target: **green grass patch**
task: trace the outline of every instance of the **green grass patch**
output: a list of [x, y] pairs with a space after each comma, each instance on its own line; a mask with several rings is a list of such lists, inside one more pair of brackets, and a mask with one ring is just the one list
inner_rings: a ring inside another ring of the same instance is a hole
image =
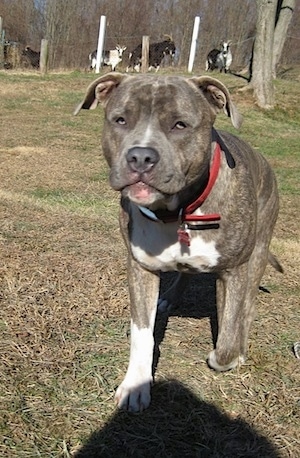
[[72, 211], [76, 211], [80, 209], [90, 209], [95, 211], [100, 210], [104, 208], [111, 208], [112, 204], [108, 199], [97, 196], [93, 196], [84, 194], [80, 194], [73, 192], [69, 192], [62, 189], [48, 189], [38, 188], [27, 195], [43, 201], [50, 205], [56, 205], [58, 204], [66, 207]]
[[300, 169], [296, 164], [295, 168], [291, 169], [292, 168], [274, 167], [276, 175], [280, 194], [300, 196], [300, 181], [299, 179]]

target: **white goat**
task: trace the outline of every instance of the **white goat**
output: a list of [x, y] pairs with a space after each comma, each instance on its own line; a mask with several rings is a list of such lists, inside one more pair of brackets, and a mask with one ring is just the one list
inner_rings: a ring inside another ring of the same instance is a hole
[[[104, 56], [101, 61], [103, 65], [107, 66], [111, 66], [112, 71], [116, 71], [115, 70], [118, 64], [122, 61], [122, 57], [124, 52], [127, 48], [128, 47], [117, 45], [116, 44], [116, 48], [112, 50], [106, 51], [104, 51]], [[91, 63], [90, 66], [91, 70], [96, 68], [97, 58], [97, 49], [89, 54], [89, 59]]]
[[206, 65], [206, 71], [218, 69], [221, 73], [224, 70], [225, 73], [230, 72], [230, 66], [232, 62], [232, 54], [230, 49], [231, 41], [225, 41], [221, 42], [221, 49], [214, 49], [209, 52], [207, 56]]

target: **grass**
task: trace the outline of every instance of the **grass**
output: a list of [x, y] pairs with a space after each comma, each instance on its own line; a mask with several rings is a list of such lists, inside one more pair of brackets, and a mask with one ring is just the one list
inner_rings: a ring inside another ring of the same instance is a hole
[[[94, 75], [75, 72], [40, 76], [34, 72], [22, 73], [0, 72], [1, 139], [0, 148], [0, 242], [1, 247], [0, 286], [1, 371], [0, 404], [0, 457], [154, 457], [297, 457], [300, 445], [300, 366], [292, 351], [293, 342], [300, 340], [299, 297], [299, 185], [300, 113], [298, 103], [300, 92], [299, 79], [276, 81], [277, 108], [266, 113], [256, 108], [249, 92], [240, 91], [244, 82], [228, 75], [221, 75], [244, 117], [244, 123], [239, 134], [266, 155], [276, 173], [280, 189], [281, 209], [271, 248], [284, 264], [285, 274], [281, 275], [268, 267], [262, 282], [271, 294], [259, 292], [256, 318], [251, 331], [249, 357], [246, 364], [237, 370], [221, 375], [208, 369], [205, 359], [213, 344], [211, 328], [214, 318], [214, 286], [209, 279], [195, 279], [180, 306], [168, 318], [161, 315], [156, 324], [156, 337], [161, 346], [151, 407], [140, 416], [117, 411], [112, 397], [126, 370], [129, 348], [129, 304], [126, 276], [126, 252], [118, 228], [118, 195], [109, 188], [107, 166], [101, 155], [100, 138], [103, 116], [101, 109], [74, 117], [72, 113]], [[219, 116], [217, 126], [235, 131], [224, 116]], [[162, 287], [170, 280], [164, 277]]]

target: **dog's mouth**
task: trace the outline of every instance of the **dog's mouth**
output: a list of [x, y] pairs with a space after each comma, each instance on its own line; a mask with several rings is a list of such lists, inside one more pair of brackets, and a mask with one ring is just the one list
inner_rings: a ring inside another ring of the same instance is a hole
[[153, 187], [147, 184], [142, 181], [139, 181], [134, 183], [123, 188], [122, 192], [123, 196], [128, 197], [132, 201], [140, 205], [148, 206], [152, 204], [158, 200], [162, 200], [163, 194]]

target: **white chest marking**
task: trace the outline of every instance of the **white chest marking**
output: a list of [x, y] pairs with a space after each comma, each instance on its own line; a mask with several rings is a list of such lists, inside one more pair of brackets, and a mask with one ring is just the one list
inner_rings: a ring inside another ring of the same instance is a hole
[[139, 226], [133, 229], [132, 238], [132, 252], [135, 259], [151, 270], [171, 271], [175, 270], [184, 270], [188, 271], [190, 269], [197, 272], [208, 272], [219, 263], [220, 254], [216, 248], [216, 241], [205, 241], [201, 236], [200, 231], [191, 233], [191, 241], [189, 247], [183, 244], [177, 240], [177, 223], [162, 225], [160, 223], [150, 222], [145, 223], [146, 218], [142, 218]]

